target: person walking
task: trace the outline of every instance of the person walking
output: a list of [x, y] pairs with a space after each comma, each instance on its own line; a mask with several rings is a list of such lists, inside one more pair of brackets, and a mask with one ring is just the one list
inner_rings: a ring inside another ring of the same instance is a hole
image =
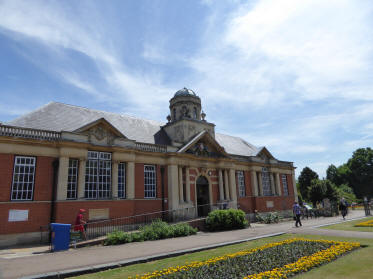
[[85, 229], [86, 221], [84, 220], [84, 216], [83, 216], [86, 211], [85, 209], [80, 209], [76, 217], [74, 228], [74, 231], [80, 231], [80, 232], [82, 235], [84, 240], [86, 240], [87, 239]]
[[295, 200], [293, 207], [293, 213], [295, 217], [295, 226], [298, 227], [298, 223], [301, 227], [302, 226], [301, 219], [300, 221], [301, 213], [301, 208], [297, 202]]
[[343, 219], [344, 221], [345, 219], [346, 214], [347, 216], [347, 204], [346, 200], [342, 197], [341, 202], [340, 200], [339, 208], [341, 212]]

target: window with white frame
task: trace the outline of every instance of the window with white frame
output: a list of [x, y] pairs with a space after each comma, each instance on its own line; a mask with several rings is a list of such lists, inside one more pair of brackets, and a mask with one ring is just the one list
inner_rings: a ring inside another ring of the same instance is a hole
[[289, 195], [288, 186], [287, 180], [287, 176], [286, 174], [282, 174], [281, 177], [282, 177], [282, 181], [284, 193], [285, 196], [288, 196]]
[[156, 167], [153, 165], [144, 165], [144, 197], [147, 198], [155, 198], [156, 196]]
[[77, 197], [78, 174], [79, 161], [76, 159], [69, 159], [68, 175], [67, 194], [67, 199], [76, 199]]
[[126, 183], [125, 166], [126, 166], [125, 163], [122, 162], [118, 164], [118, 198], [125, 198], [126, 196], [125, 189]]
[[90, 199], [107, 199], [111, 197], [111, 167], [112, 163], [111, 158], [111, 153], [105, 152], [88, 151], [88, 156], [86, 164], [85, 189], [85, 198]]
[[14, 163], [13, 178], [11, 196], [11, 200], [33, 200], [33, 193], [35, 173], [35, 169], [36, 157], [16, 156]]
[[263, 195], [266, 196], [271, 196], [272, 194], [271, 185], [270, 176], [268, 170], [268, 169], [263, 167], [262, 170], [262, 181]]
[[238, 187], [239, 191], [239, 195], [240, 197], [244, 197], [246, 196], [245, 185], [244, 176], [244, 172], [242, 171], [238, 171], [236, 172], [237, 178]]

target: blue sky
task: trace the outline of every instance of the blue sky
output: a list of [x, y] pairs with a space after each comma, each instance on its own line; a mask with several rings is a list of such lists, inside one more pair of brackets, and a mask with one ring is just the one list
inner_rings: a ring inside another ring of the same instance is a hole
[[298, 173], [307, 165], [323, 176], [329, 164], [340, 165], [346, 161], [358, 147], [373, 147], [373, 2], [369, 0], [325, 0], [189, 1], [174, 0], [62, 1], [35, 1], [0, 0], [0, 121], [6, 122], [35, 109], [51, 101], [55, 101], [166, 122], [170, 97], [177, 91], [185, 86], [195, 91], [201, 98], [207, 120], [216, 124], [216, 132], [239, 136], [257, 146], [266, 146], [277, 159], [294, 162]]

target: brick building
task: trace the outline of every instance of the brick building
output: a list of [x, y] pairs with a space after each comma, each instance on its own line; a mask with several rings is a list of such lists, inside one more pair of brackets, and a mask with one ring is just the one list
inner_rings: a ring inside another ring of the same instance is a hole
[[[40, 239], [40, 226], [45, 226], [52, 222], [73, 223], [77, 212], [81, 207], [87, 210], [89, 220], [106, 219], [164, 210], [195, 208], [194, 215], [206, 215], [209, 211], [222, 205], [238, 207], [248, 213], [268, 211], [279, 211], [290, 210], [296, 195], [293, 163], [276, 160], [265, 147], [258, 148], [237, 137], [215, 133], [215, 125], [206, 121], [199, 98], [192, 90], [184, 88], [176, 92], [170, 102], [170, 113], [165, 124], [133, 117], [53, 102], [8, 123], [0, 126], [0, 246]], [[210, 205], [200, 211], [201, 205]]]

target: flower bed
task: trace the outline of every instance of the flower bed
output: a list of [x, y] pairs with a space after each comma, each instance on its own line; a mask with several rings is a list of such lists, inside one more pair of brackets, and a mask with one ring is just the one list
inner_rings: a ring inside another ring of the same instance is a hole
[[194, 262], [181, 266], [172, 267], [140, 276], [137, 274], [135, 278], [147, 279], [154, 278], [162, 278], [177, 279], [181, 278], [226, 279], [243, 278], [247, 279], [258, 278], [286, 278], [289, 276], [306, 271], [314, 267], [330, 261], [347, 252], [360, 247], [360, 243], [341, 242], [322, 240], [313, 240], [297, 238], [274, 243], [270, 243], [254, 249], [238, 252], [209, 259], [205, 261]]
[[353, 226], [358, 227], [373, 227], [373, 220], [369, 220], [369, 221], [362, 222], [355, 225]]

